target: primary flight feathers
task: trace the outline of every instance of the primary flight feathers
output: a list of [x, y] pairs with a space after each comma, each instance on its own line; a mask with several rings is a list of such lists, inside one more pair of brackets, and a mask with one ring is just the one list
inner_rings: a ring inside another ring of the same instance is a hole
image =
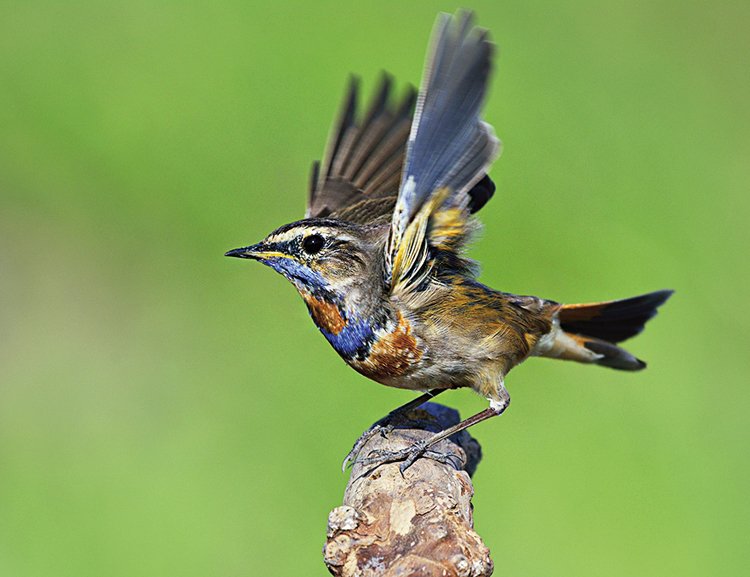
[[400, 185], [398, 205], [394, 218], [394, 230], [402, 230], [431, 194], [442, 188], [447, 188], [452, 192], [448, 203], [464, 207], [468, 201], [466, 193], [483, 175], [498, 153], [500, 143], [489, 125], [481, 121], [480, 114], [486, 92], [494, 46], [487, 38], [487, 31], [471, 27], [473, 16], [469, 13], [462, 13], [455, 17], [445, 14], [440, 15], [433, 34], [432, 49], [426, 65], [408, 145], [406, 162]]
[[[391, 221], [398, 201], [405, 228], [437, 186], [446, 186], [452, 190], [448, 203], [476, 212], [492, 197], [496, 186], [484, 172], [498, 152], [499, 144], [490, 127], [479, 120], [479, 112], [486, 88], [493, 48], [484, 30], [471, 29], [472, 15], [464, 13], [456, 16], [442, 14], [437, 21], [416, 113], [417, 92], [410, 86], [400, 100], [394, 99], [392, 78], [384, 73], [364, 115], [359, 108], [360, 84], [356, 77], [351, 78], [337, 118], [332, 128], [323, 162], [313, 163], [306, 217], [325, 217], [361, 224]], [[403, 187], [407, 174], [418, 180], [418, 186], [413, 193]]]
[[384, 73], [380, 84], [364, 119], [360, 119], [357, 110], [359, 83], [355, 77], [351, 77], [347, 94], [331, 134], [322, 166], [316, 162], [313, 166], [309, 200], [306, 217], [331, 217], [352, 222], [363, 223], [391, 214], [397, 195], [416, 96], [416, 91], [410, 86], [400, 102], [395, 107], [392, 102], [392, 78]]

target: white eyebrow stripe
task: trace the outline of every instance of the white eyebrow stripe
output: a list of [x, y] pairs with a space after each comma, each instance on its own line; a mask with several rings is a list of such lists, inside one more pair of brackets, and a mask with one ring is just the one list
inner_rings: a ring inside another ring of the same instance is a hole
[[345, 233], [339, 229], [335, 229], [330, 227], [306, 226], [300, 226], [283, 232], [279, 234], [269, 236], [267, 241], [276, 242], [285, 242], [290, 241], [301, 236], [308, 236], [314, 234], [319, 234], [326, 238], [332, 238], [343, 241], [356, 241], [355, 237]]

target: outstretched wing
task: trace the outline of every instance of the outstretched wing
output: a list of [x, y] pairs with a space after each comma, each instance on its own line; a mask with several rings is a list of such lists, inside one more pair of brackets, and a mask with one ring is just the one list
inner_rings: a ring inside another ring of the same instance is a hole
[[418, 285], [430, 271], [431, 262], [429, 246], [448, 248], [460, 246], [462, 237], [466, 236], [469, 213], [476, 209], [473, 205], [475, 186], [482, 181], [486, 171], [499, 152], [500, 144], [491, 127], [480, 119], [480, 115], [487, 88], [494, 46], [488, 39], [487, 31], [472, 26], [473, 16], [467, 12], [460, 12], [454, 16], [441, 14], [438, 18], [413, 121], [396, 205], [393, 212], [390, 237], [386, 249], [386, 261], [390, 267], [392, 292], [401, 292]]
[[396, 199], [416, 97], [415, 91], [411, 86], [398, 104], [392, 104], [392, 78], [384, 73], [365, 117], [360, 119], [357, 108], [359, 88], [358, 80], [352, 77], [337, 120], [333, 127], [322, 166], [318, 162], [314, 163], [311, 178], [310, 193], [306, 217], [329, 217], [363, 223], [391, 215]]

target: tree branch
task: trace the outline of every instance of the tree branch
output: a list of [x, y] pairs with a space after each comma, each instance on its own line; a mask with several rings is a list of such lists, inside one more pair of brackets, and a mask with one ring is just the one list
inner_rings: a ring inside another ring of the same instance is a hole
[[[492, 574], [493, 566], [489, 551], [473, 528], [472, 505], [473, 488], [470, 477], [482, 456], [479, 444], [465, 431], [430, 448], [441, 455], [441, 462], [428, 458], [420, 458], [401, 476], [398, 463], [385, 464], [373, 469], [357, 463], [353, 466], [342, 504], [329, 514], [324, 560], [330, 572], [339, 577], [447, 577], [484, 577]], [[427, 403], [388, 422], [395, 428], [385, 436], [377, 434], [368, 439], [359, 453], [363, 458], [377, 450], [396, 451], [460, 421], [457, 411], [434, 403]]]

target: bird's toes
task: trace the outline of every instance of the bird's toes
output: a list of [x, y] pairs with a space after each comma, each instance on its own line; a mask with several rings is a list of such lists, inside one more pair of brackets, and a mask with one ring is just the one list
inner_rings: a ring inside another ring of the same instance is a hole
[[404, 451], [406, 452], [404, 462], [398, 467], [403, 477], [406, 470], [413, 465], [416, 460], [425, 454], [427, 447], [423, 440], [415, 443]]
[[362, 434], [356, 442], [343, 461], [342, 466], [342, 472], [345, 472], [346, 468], [353, 465], [357, 460], [357, 458], [362, 449], [376, 434], [380, 434], [383, 438], [387, 438], [387, 434], [393, 430], [392, 425], [380, 425], [376, 424]]
[[373, 469], [385, 464], [403, 461], [399, 467], [402, 474], [421, 456], [425, 453], [426, 449], [425, 443], [421, 441], [398, 451], [374, 450], [369, 453], [367, 457], [357, 459], [356, 462], [364, 466]]
[[401, 461], [408, 457], [407, 449], [396, 451], [374, 450], [369, 453], [367, 457], [357, 459], [356, 463], [366, 466], [372, 466], [377, 467], [381, 465]]

